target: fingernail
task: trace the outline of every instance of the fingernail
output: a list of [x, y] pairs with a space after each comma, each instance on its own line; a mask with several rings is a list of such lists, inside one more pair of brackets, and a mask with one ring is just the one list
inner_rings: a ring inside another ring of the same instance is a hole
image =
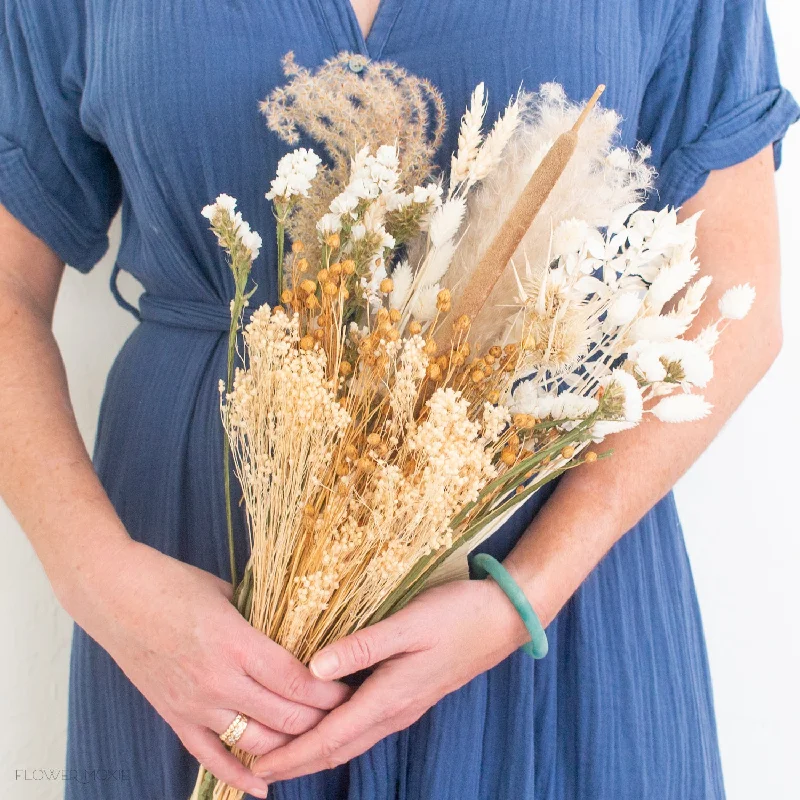
[[255, 797], [265, 799], [268, 795], [268, 789], [260, 787], [256, 787], [249, 790], [249, 794]]
[[339, 666], [339, 658], [335, 651], [322, 651], [313, 657], [310, 663], [310, 670], [317, 678], [327, 678], [333, 676], [336, 672]]

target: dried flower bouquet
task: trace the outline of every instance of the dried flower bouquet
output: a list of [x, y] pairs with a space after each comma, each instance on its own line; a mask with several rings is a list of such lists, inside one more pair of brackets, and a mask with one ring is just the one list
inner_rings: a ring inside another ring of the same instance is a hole
[[[370, 61], [355, 75], [345, 53], [312, 73], [285, 59], [288, 81], [261, 104], [270, 128], [292, 145], [303, 132], [321, 143], [328, 161], [302, 147], [282, 158], [268, 194], [277, 220], [281, 304], [256, 308], [245, 322], [248, 275], [262, 243], [225, 194], [203, 210], [228, 257], [235, 278], [228, 381], [221, 384], [221, 416], [244, 499], [252, 554], [241, 583], [234, 577], [236, 606], [257, 627], [305, 662], [321, 647], [399, 609], [427, 585], [468, 576], [467, 555], [542, 486], [567, 470], [603, 457], [591, 445], [639, 423], [646, 412], [669, 423], [701, 419], [711, 408], [693, 388], [706, 386], [714, 371], [710, 355], [727, 320], [743, 318], [755, 298], [751, 286], [734, 287], [720, 301], [720, 319], [692, 339], [685, 338], [710, 285], [693, 256], [696, 218], [678, 222], [675, 209], [652, 212], [639, 209], [654, 179], [646, 147], [633, 152], [613, 146], [620, 118], [591, 101], [582, 108], [569, 102], [557, 84], [516, 96], [487, 132], [484, 85], [477, 86], [462, 121], [448, 176], [436, 178], [432, 160], [445, 128], [444, 105], [435, 87], [392, 64]], [[193, 798], [233, 800], [242, 794], [201, 770]], [[242, 326], [242, 366], [233, 370], [234, 346]]]

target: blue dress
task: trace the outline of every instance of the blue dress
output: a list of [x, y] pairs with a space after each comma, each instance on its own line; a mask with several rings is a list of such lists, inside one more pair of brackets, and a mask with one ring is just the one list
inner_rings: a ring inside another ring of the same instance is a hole
[[[256, 103], [283, 81], [279, 61], [292, 48], [300, 65], [315, 66], [343, 49], [393, 61], [433, 81], [444, 94], [452, 125], [440, 156], [443, 166], [455, 143], [457, 121], [476, 82], [486, 81], [492, 118], [518, 88], [558, 80], [573, 99], [586, 99], [600, 81], [609, 86], [604, 102], [623, 114], [622, 143], [648, 142], [660, 175], [653, 205], [680, 204], [699, 190], [709, 171], [742, 162], [773, 142], [778, 165], [780, 140], [800, 111], [779, 80], [763, 0], [383, 0], [366, 41], [346, 0], [1, 0], [5, 24], [0, 53], [0, 202], [74, 268], [87, 273], [106, 252], [108, 224], [121, 204], [123, 233], [117, 264], [144, 284], [139, 323], [112, 365], [102, 405], [94, 456], [97, 472], [132, 537], [227, 578], [217, 381], [223, 375], [231, 275], [199, 209], [222, 191], [235, 195], [245, 216], [268, 244], [256, 265], [257, 301], [275, 301], [273, 222], [264, 194], [284, 146], [266, 127]], [[447, 697], [409, 729], [389, 737], [347, 766], [276, 786], [277, 800], [718, 800], [724, 796], [704, 637], [680, 525], [671, 493], [610, 551], [550, 626], [551, 653], [540, 663], [518, 653]], [[68, 800], [186, 800], [198, 765], [102, 648], [76, 627], [72, 653], [67, 768], [127, 770], [125, 782], [67, 782]], [[543, 500], [539, 497], [486, 545], [498, 556], [508, 552]]]

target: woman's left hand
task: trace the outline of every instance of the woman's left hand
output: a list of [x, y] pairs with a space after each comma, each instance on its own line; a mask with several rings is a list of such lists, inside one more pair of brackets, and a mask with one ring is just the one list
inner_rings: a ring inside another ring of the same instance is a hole
[[530, 639], [517, 612], [493, 580], [478, 581], [458, 581], [425, 591], [398, 613], [320, 650], [309, 664], [316, 677], [334, 680], [378, 664], [378, 666], [349, 700], [329, 713], [316, 727], [257, 760], [252, 767], [254, 773], [271, 783], [335, 767], [360, 755], [384, 737], [410, 726], [441, 698], [492, 667]]

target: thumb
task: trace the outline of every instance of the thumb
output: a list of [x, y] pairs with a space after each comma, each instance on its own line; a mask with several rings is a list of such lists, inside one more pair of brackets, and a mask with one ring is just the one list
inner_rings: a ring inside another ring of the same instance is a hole
[[394, 617], [390, 617], [327, 646], [314, 655], [309, 664], [309, 669], [316, 678], [331, 680], [352, 674], [372, 666], [394, 655], [407, 651], [409, 643], [407, 629], [396, 621]]

